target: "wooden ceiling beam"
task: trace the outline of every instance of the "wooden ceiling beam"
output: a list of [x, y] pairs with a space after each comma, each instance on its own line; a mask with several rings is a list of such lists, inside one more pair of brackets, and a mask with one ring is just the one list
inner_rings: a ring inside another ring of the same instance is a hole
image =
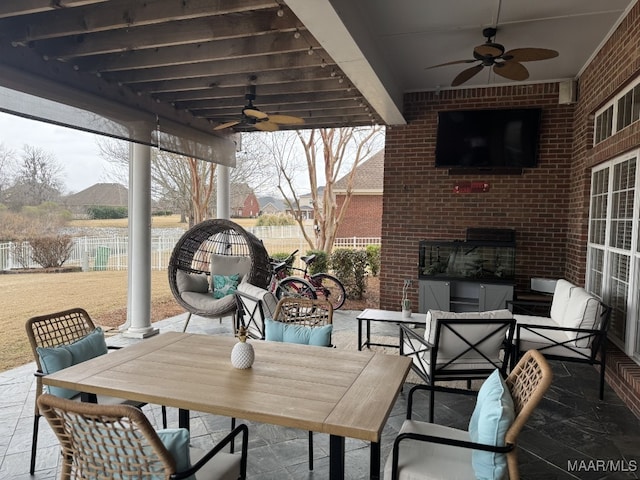
[[0, 4], [0, 19], [5, 18], [16, 17], [22, 15], [28, 15], [37, 13], [51, 11], [57, 9], [79, 7], [87, 5], [92, 5], [104, 2], [108, 0], [3, 0]]
[[80, 71], [95, 72], [102, 72], [160, 67], [222, 60], [240, 57], [250, 57], [277, 53], [307, 52], [310, 47], [319, 48], [319, 44], [315, 41], [311, 46], [307, 40], [301, 38], [295, 38], [293, 34], [276, 32], [263, 35], [229, 39], [160, 48], [152, 52], [147, 49], [130, 51], [114, 54], [100, 55], [74, 59], [74, 63]]
[[79, 57], [166, 47], [166, 46], [190, 44], [220, 39], [260, 35], [276, 31], [293, 32], [300, 27], [295, 18], [278, 17], [273, 11], [266, 10], [253, 13], [244, 13], [175, 21], [137, 27], [131, 27], [52, 39], [45, 41], [29, 42], [40, 54], [63, 60], [67, 60]]
[[[15, 10], [19, 9], [22, 3], [47, 4], [50, 8], [37, 10], [18, 12], [22, 15], [41, 12], [36, 16], [28, 16], [10, 21], [0, 21], [0, 35], [10, 37], [14, 42], [25, 44], [39, 40], [143, 26], [182, 20], [270, 9], [275, 13], [279, 6], [275, 0], [217, 0], [213, 6], [211, 0], [191, 0], [187, 2], [171, 0], [156, 0], [152, 2], [140, 0], [88, 0], [62, 3], [72, 3], [82, 6], [91, 4], [90, 8], [79, 8], [71, 12], [51, 8], [52, 0], [32, 0], [28, 1], [14, 0], [3, 0], [0, 4], [0, 18], [4, 9], [8, 9], [7, 3], [16, 5]], [[289, 17], [294, 17], [289, 10]], [[95, 4], [105, 2], [101, 5]]]
[[239, 58], [210, 62], [204, 62], [195, 64], [155, 68], [109, 73], [105, 73], [102, 77], [124, 84], [134, 84], [140, 82], [145, 82], [178, 79], [189, 77], [209, 77], [214, 73], [255, 75], [267, 71], [280, 71], [301, 68], [316, 67], [320, 70], [322, 59], [321, 55], [309, 55], [305, 52], [295, 52], [287, 54], [281, 54], [253, 57], [250, 62], [245, 58]]

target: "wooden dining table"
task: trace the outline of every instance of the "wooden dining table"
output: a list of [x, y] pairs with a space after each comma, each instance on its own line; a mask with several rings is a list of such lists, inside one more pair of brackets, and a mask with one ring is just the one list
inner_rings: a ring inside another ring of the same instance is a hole
[[234, 368], [230, 361], [231, 350], [237, 340], [229, 336], [222, 336], [168, 332], [43, 377], [43, 384], [68, 388], [91, 394], [100, 394], [181, 409], [181, 426], [188, 427], [189, 410], [329, 434], [330, 438], [330, 479], [343, 479], [345, 467], [345, 437], [371, 442], [370, 478], [380, 478], [380, 443], [382, 431], [410, 368], [410, 359], [381, 353], [352, 351], [332, 348], [262, 341], [251, 342], [255, 350], [255, 362], [251, 368], [243, 370]]

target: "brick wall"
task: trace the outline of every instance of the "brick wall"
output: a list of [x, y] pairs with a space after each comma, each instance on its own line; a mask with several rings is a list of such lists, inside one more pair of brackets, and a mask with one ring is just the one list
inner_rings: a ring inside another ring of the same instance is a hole
[[[407, 94], [405, 98], [405, 116], [409, 125], [388, 128], [385, 156], [389, 174], [385, 175], [382, 236], [381, 308], [397, 308], [403, 277], [417, 275], [417, 242], [422, 238], [463, 238], [467, 226], [515, 228], [517, 232], [516, 272], [518, 288], [526, 288], [530, 276], [564, 277], [579, 285], [585, 282], [591, 168], [640, 146], [640, 122], [635, 123], [593, 148], [593, 120], [595, 112], [640, 74], [640, 4], [636, 3], [624, 21], [581, 75], [578, 84], [578, 102], [572, 106], [557, 105], [557, 84], [542, 84], [424, 93]], [[434, 168], [436, 111], [446, 109], [504, 108], [538, 106], [543, 108], [540, 160], [538, 168], [526, 170], [523, 176], [480, 176], [450, 177], [446, 171]], [[606, 373], [607, 381], [636, 415], [640, 415], [640, 367], [621, 351], [612, 348]], [[457, 180], [486, 180], [492, 185], [489, 193], [452, 195], [452, 185]]]
[[[526, 289], [531, 276], [564, 277], [571, 182], [572, 127], [574, 106], [558, 104], [558, 84], [551, 83], [406, 94], [404, 100], [407, 125], [388, 127], [386, 138], [382, 243], [381, 296], [381, 308], [393, 308], [398, 306], [404, 278], [417, 278], [418, 242], [422, 239], [464, 239], [466, 227], [511, 228], [516, 230], [516, 271], [518, 288]], [[542, 111], [538, 167], [526, 169], [522, 175], [449, 175], [447, 168], [435, 168], [437, 111], [449, 110], [540, 107]], [[481, 181], [490, 183], [490, 191], [483, 193], [455, 194], [453, 188], [456, 182]], [[412, 299], [418, 305], [416, 281]]]
[[[344, 217], [338, 228], [337, 237], [341, 238], [348, 237], [380, 237], [382, 229], [382, 195], [352, 195]], [[338, 212], [341, 209], [345, 199], [345, 195], [337, 195], [336, 200]]]

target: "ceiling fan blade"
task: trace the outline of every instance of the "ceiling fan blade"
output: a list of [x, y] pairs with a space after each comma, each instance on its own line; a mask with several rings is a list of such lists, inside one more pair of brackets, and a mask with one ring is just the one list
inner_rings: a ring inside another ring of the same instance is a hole
[[298, 117], [286, 115], [273, 114], [275, 115], [269, 115], [268, 121], [278, 124], [287, 125], [300, 125], [305, 123], [304, 119]]
[[474, 53], [482, 57], [497, 57], [501, 56], [504, 52], [504, 48], [502, 45], [491, 43], [487, 43], [485, 44], [479, 45], [474, 48]]
[[213, 128], [213, 130], [220, 130], [228, 128], [236, 125], [240, 123], [240, 121], [231, 121], [229, 122], [223, 123]]
[[280, 130], [279, 129], [279, 125], [275, 123], [270, 121], [260, 121], [255, 124], [255, 128], [262, 131], [270, 131], [268, 132]]
[[507, 61], [500, 63], [496, 63], [493, 68], [493, 71], [497, 74], [505, 78], [512, 80], [521, 81], [526, 79], [529, 77], [529, 73], [525, 66], [517, 62], [513, 61]]
[[478, 61], [475, 59], [470, 59], [468, 60], [463, 60], [453, 61], [436, 65], [431, 66], [429, 67], [424, 68], [426, 69], [430, 69], [445, 66], [458, 64], [467, 63], [472, 63]]
[[254, 108], [244, 108], [243, 110], [243, 114], [249, 117], [256, 119], [263, 120], [261, 119], [265, 119], [269, 116], [266, 113]]
[[538, 48], [518, 48], [507, 51], [503, 56], [504, 59], [508, 61], [521, 62], [545, 60], [557, 57], [559, 54], [557, 51], [548, 49]]
[[459, 74], [455, 77], [450, 86], [457, 86], [469, 80], [483, 69], [483, 65], [481, 64], [472, 67], [464, 70]]

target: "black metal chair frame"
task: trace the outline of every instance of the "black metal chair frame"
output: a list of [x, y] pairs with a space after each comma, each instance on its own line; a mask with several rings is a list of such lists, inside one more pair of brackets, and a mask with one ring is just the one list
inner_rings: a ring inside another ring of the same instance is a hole
[[[598, 329], [592, 329], [570, 328], [566, 327], [545, 325], [538, 325], [530, 323], [517, 323], [515, 338], [515, 344], [512, 354], [511, 364], [515, 365], [525, 352], [521, 351], [520, 344], [521, 331], [526, 330], [539, 339], [541, 343], [548, 343], [548, 345], [537, 348], [547, 359], [579, 363], [584, 363], [600, 367], [599, 377], [599, 397], [601, 401], [604, 397], [607, 334], [610, 323], [612, 308], [600, 301], [601, 311]], [[512, 310], [517, 309], [525, 315], [532, 314], [539, 315], [540, 309], [546, 306], [550, 308], [550, 303], [530, 301], [512, 301], [507, 304]], [[550, 337], [548, 332], [561, 331], [567, 333], [576, 333], [576, 337], [560, 342]], [[559, 348], [566, 349], [568, 355], [546, 353], [551, 348]], [[576, 347], [576, 342], [586, 340], [590, 346], [582, 348]], [[584, 348], [590, 348], [590, 353], [585, 355]]]
[[261, 240], [234, 222], [224, 219], [212, 219], [203, 221], [185, 232], [175, 245], [168, 265], [168, 278], [171, 291], [176, 300], [189, 314], [185, 325], [185, 329], [192, 314], [209, 318], [217, 318], [234, 313], [236, 309], [236, 301], [219, 303], [224, 308], [216, 308], [213, 298], [210, 309], [201, 309], [187, 303], [182, 297], [178, 290], [176, 277], [178, 269], [189, 274], [204, 274], [210, 277], [211, 271], [211, 254], [251, 257], [251, 267], [249, 272], [243, 280], [265, 289], [271, 280], [271, 269], [269, 261], [269, 256]]
[[[245, 292], [240, 291], [236, 291], [237, 318], [236, 325], [236, 330], [240, 329], [240, 324], [244, 322], [244, 326], [247, 330], [247, 335], [251, 338], [265, 340], [265, 330], [264, 323], [265, 315], [264, 311], [263, 300], [255, 297]], [[253, 306], [248, 305], [248, 301], [255, 302]]]
[[[489, 376], [495, 369], [499, 370], [503, 378], [506, 376], [511, 358], [511, 350], [516, 323], [514, 319], [439, 319], [436, 323], [435, 344], [430, 344], [422, 335], [406, 325], [400, 323], [400, 354], [410, 357], [417, 357], [421, 354], [430, 354], [431, 376], [420, 358], [418, 362], [412, 362], [412, 370], [429, 385], [434, 385], [436, 381], [467, 380], [467, 389], [471, 389], [471, 381], [475, 379], [483, 379]], [[445, 332], [450, 332], [466, 344], [466, 348], [453, 358], [441, 365], [437, 364], [440, 339]], [[504, 351], [502, 359], [498, 362], [489, 358], [481, 351], [481, 347], [484, 342], [497, 336], [504, 335], [504, 341], [502, 347]], [[473, 352], [478, 354], [488, 363], [486, 368], [446, 370], [465, 355]], [[470, 341], [465, 335], [464, 329], [467, 325], [493, 325], [495, 327], [483, 337], [474, 342]], [[456, 393], [464, 390], [451, 387], [439, 387], [430, 391], [430, 422], [434, 422], [435, 390]], [[405, 338], [422, 345], [421, 349], [411, 352], [405, 352]]]

